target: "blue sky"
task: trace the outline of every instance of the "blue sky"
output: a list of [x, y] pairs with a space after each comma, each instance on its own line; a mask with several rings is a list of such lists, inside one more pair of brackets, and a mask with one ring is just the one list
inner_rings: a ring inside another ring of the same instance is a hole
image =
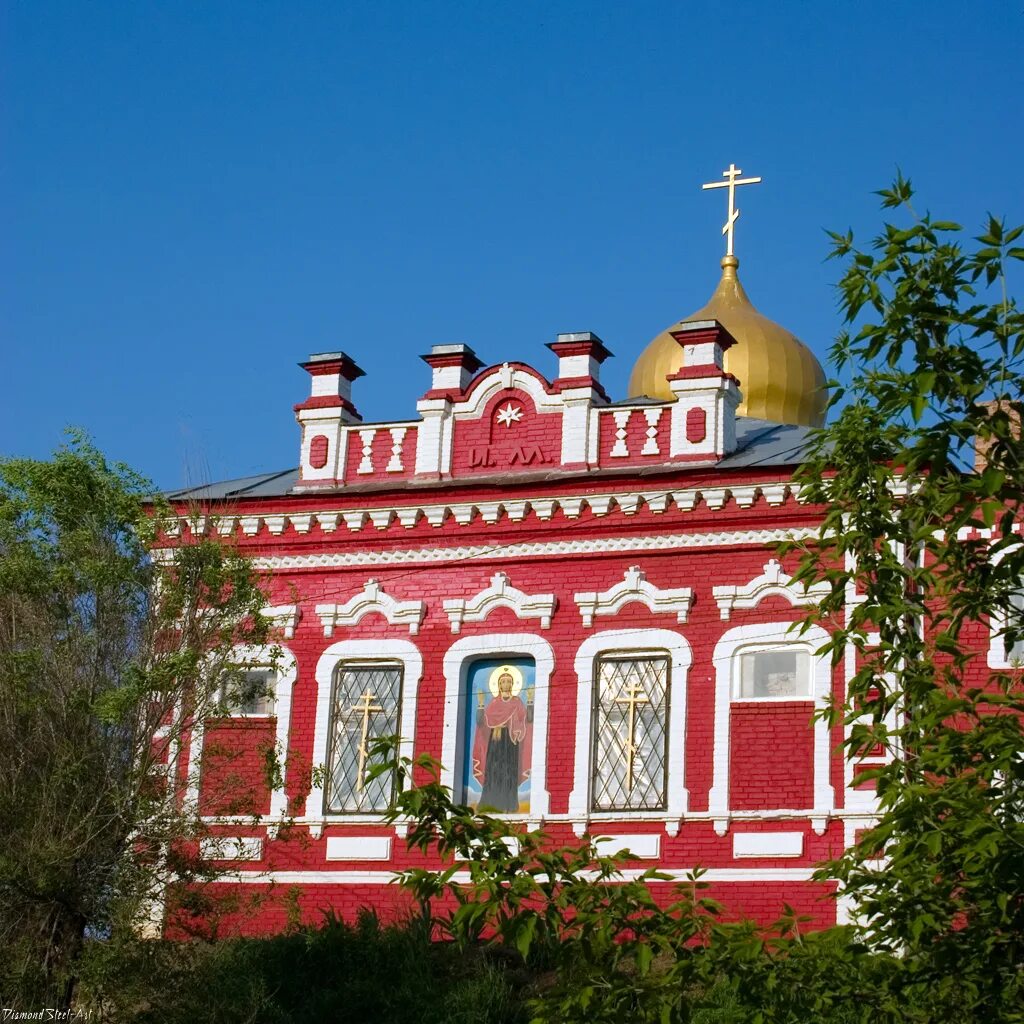
[[1018, 3], [770, 3], [298, 2], [95, 3], [12, 0], [0, 8], [0, 328], [7, 386], [0, 407], [0, 453], [43, 457], [58, 444], [68, 423], [85, 427], [104, 450], [167, 486], [294, 466], [299, 438], [290, 407], [307, 394], [307, 377], [295, 364], [311, 352], [342, 348], [367, 371], [354, 394], [365, 419], [410, 418], [430, 375], [418, 357], [434, 343], [467, 341], [487, 363], [523, 358], [551, 376], [554, 358], [543, 346], [560, 331], [593, 330], [617, 355], [604, 369], [613, 397], [623, 397], [631, 362], [654, 333], [702, 305], [717, 281], [725, 195], [700, 191], [732, 161], [764, 183], [741, 191], [737, 245], [742, 279], [756, 306], [800, 335], [823, 359], [839, 325], [824, 227], [874, 232], [880, 222], [873, 190], [888, 185], [897, 164], [913, 178], [923, 206], [974, 227], [989, 210], [1023, 221], [1024, 7]]

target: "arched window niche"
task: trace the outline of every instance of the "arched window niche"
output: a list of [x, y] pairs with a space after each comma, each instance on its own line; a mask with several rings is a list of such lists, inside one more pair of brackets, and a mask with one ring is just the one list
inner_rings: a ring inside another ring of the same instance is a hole
[[532, 825], [541, 821], [548, 812], [549, 796], [546, 785], [548, 698], [554, 659], [550, 645], [539, 636], [528, 634], [489, 634], [462, 638], [454, 643], [444, 657], [445, 695], [441, 758], [442, 766], [441, 782], [451, 790], [455, 800], [494, 814], [527, 819]]
[[[661, 629], [602, 630], [581, 643], [575, 658], [577, 689], [574, 783], [568, 809], [575, 833], [582, 834], [590, 821], [647, 820], [664, 822], [667, 833], [675, 835], [688, 806], [685, 772], [685, 741], [688, 673], [692, 660], [691, 647], [679, 632]], [[657, 716], [656, 729], [648, 727], [653, 754], [663, 778], [657, 779], [657, 792], [635, 790], [636, 799], [624, 791], [621, 778], [617, 776], [609, 788], [602, 760], [603, 704], [610, 702], [616, 712], [620, 699], [634, 689], [634, 676], [648, 684], [643, 693], [634, 694], [645, 702], [635, 709], [637, 726], [643, 714]]]
[[[730, 819], [731, 712], [734, 706], [747, 705], [769, 709], [774, 704], [806, 701], [808, 705], [808, 718], [825, 708], [832, 690], [832, 669], [828, 656], [819, 652], [828, 642], [828, 634], [818, 625], [799, 631], [797, 623], [787, 621], [748, 624], [727, 630], [716, 644], [713, 657], [715, 675], [713, 781], [709, 796], [709, 808], [718, 834], [725, 835]], [[822, 716], [813, 717], [812, 761], [813, 795], [811, 808], [792, 808], [811, 813], [814, 830], [821, 834], [835, 805], [831, 777], [831, 746], [829, 725]]]
[[[346, 772], [344, 758], [338, 755], [338, 698], [346, 696], [339, 687], [352, 683], [362, 693], [368, 686], [373, 687], [372, 697], [386, 698], [385, 689], [393, 690], [392, 698], [395, 702], [390, 721], [397, 724], [400, 757], [412, 757], [415, 730], [418, 687], [423, 669], [423, 657], [411, 641], [396, 639], [342, 640], [329, 646], [321, 655], [316, 665], [317, 704], [312, 755], [312, 764], [326, 768], [322, 779], [318, 776], [307, 797], [304, 819], [316, 835], [323, 820], [377, 822], [384, 811], [378, 808], [361, 805], [345, 787], [352, 777], [351, 771]], [[335, 774], [333, 792], [326, 777], [333, 769]], [[349, 699], [342, 701], [347, 708], [358, 701]], [[364, 801], [373, 805], [380, 801]]]

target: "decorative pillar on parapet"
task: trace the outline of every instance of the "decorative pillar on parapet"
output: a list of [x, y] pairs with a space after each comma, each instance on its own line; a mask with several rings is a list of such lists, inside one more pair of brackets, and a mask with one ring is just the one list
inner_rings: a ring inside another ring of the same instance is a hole
[[608, 397], [599, 380], [600, 366], [612, 354], [597, 335], [590, 332], [560, 333], [554, 342], [547, 345], [559, 359], [558, 374], [551, 387], [560, 394], [563, 402], [561, 462], [563, 466], [583, 466], [598, 463], [599, 435], [599, 422], [593, 410], [596, 405], [607, 405]]
[[471, 348], [464, 344], [442, 344], [433, 346], [430, 353], [421, 357], [432, 369], [431, 388], [416, 405], [422, 421], [419, 426], [416, 453], [416, 474], [441, 474], [450, 472], [452, 445], [452, 406], [454, 401], [466, 391], [475, 374], [483, 365]]
[[698, 461], [716, 461], [736, 449], [736, 410], [741, 401], [739, 382], [724, 370], [724, 352], [736, 342], [722, 324], [715, 320], [685, 322], [671, 334], [684, 351], [683, 365], [677, 372], [666, 376], [676, 401], [672, 407], [670, 458]]
[[342, 479], [345, 464], [347, 432], [343, 429], [345, 425], [360, 422], [361, 418], [352, 401], [352, 382], [365, 374], [345, 352], [326, 352], [311, 355], [308, 361], [300, 364], [311, 376], [311, 395], [293, 408], [301, 428], [300, 484], [322, 485]]

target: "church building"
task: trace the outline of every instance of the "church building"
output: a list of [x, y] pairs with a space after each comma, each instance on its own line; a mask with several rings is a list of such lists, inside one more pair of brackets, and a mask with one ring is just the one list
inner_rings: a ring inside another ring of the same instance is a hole
[[[732, 242], [738, 169], [724, 174], [730, 204], [721, 280], [708, 302], [655, 337], [634, 363], [627, 398], [607, 394], [600, 373], [612, 353], [594, 332], [560, 333], [535, 360], [484, 366], [467, 344], [438, 344], [423, 356], [422, 382], [409, 378], [409, 418], [378, 423], [360, 410], [358, 353], [316, 352], [303, 363], [310, 390], [294, 409], [299, 428], [298, 468], [176, 492], [171, 544], [214, 530], [231, 539], [266, 573], [278, 653], [242, 651], [255, 667], [234, 713], [196, 724], [179, 753], [211, 833], [203, 852], [231, 872], [223, 884], [249, 895], [289, 890], [308, 921], [327, 908], [347, 916], [366, 905], [388, 913], [404, 900], [391, 881], [395, 872], [424, 861], [406, 849], [404, 823], [383, 823], [397, 780], [363, 775], [373, 737], [398, 734], [403, 755], [431, 754], [458, 800], [546, 831], [558, 845], [590, 833], [609, 852], [628, 849], [627, 877], [655, 866], [674, 879], [703, 867], [710, 894], [736, 913], [770, 921], [788, 904], [821, 927], [842, 918], [845, 907], [812, 877], [815, 865], [843, 849], [873, 819], [874, 793], [850, 784], [856, 768], [843, 758], [843, 726], [830, 727], [814, 713], [843, 694], [846, 669], [815, 653], [827, 637], [821, 628], [792, 632], [821, 594], [790, 583], [794, 563], [775, 554], [778, 541], [815, 538], [822, 511], [802, 503], [791, 477], [825, 408], [824, 373], [808, 347], [753, 306], [740, 281]], [[281, 903], [269, 898], [245, 928], [271, 932], [286, 924]], [[271, 747], [285, 763], [284, 787], [267, 788], [259, 766]]]

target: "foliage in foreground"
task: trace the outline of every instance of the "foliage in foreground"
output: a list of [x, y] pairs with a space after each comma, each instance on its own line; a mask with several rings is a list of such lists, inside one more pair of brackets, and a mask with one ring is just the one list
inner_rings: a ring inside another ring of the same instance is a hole
[[183, 855], [202, 833], [202, 822], [184, 795], [190, 780], [184, 774], [169, 779], [162, 766], [169, 750], [176, 750], [195, 719], [210, 714], [237, 643], [262, 642], [268, 625], [259, 615], [265, 599], [248, 563], [215, 538], [182, 547], [159, 569], [150, 555], [159, 503], [148, 484], [124, 466], [111, 464], [80, 435], [47, 462], [22, 459], [0, 460], [0, 998], [5, 1007], [29, 1010], [72, 1005], [85, 938], [130, 930], [148, 917], [172, 878], [202, 878], [205, 866]]
[[[97, 943], [91, 950], [84, 985], [97, 1019], [145, 1024], [303, 1024], [311, 1020], [377, 1024], [525, 1024], [562, 997], [547, 994], [558, 984], [558, 956], [534, 946], [525, 956], [499, 941], [440, 942], [420, 919], [385, 927], [369, 912], [352, 925], [328, 916], [321, 928], [306, 928], [272, 938], [223, 940], [215, 943], [147, 942], [116, 948]], [[760, 1020], [813, 1020], [818, 1024], [850, 1024], [867, 1018], [852, 1001], [845, 1005], [816, 997], [813, 992], [835, 987], [835, 979], [850, 972], [853, 954], [844, 931], [808, 936], [800, 952], [781, 961], [753, 948], [707, 982], [692, 980], [682, 998], [685, 1015], [649, 1015], [641, 1001], [620, 1001], [618, 1015], [609, 1014], [603, 994], [590, 998], [595, 1020], [684, 1020], [697, 1024], [743, 1024]], [[873, 965], [860, 957], [857, 970], [864, 981]], [[651, 982], [664, 972], [662, 963], [650, 966]], [[694, 965], [703, 964], [701, 951], [691, 950]], [[693, 979], [704, 976], [703, 966], [693, 972]]]
[[[857, 652], [845, 702], [829, 715], [849, 728], [848, 756], [856, 763], [865, 752], [881, 749], [891, 754], [890, 762], [863, 774], [877, 785], [882, 819], [855, 847], [828, 869], [860, 908], [863, 938], [873, 949], [899, 954], [901, 969], [889, 986], [893, 996], [914, 1007], [927, 998], [947, 1006], [947, 1019], [1024, 1021], [1024, 701], [1020, 673], [988, 668], [989, 616], [995, 615], [996, 645], [1013, 653], [1024, 637], [1021, 597], [1024, 575], [1024, 446], [1020, 434], [1024, 372], [1024, 319], [1010, 295], [1010, 277], [1024, 268], [1023, 228], [1007, 228], [993, 217], [975, 241], [966, 240], [959, 225], [916, 213], [910, 183], [901, 177], [880, 196], [901, 218], [864, 249], [849, 235], [834, 235], [834, 255], [845, 262], [839, 297], [848, 327], [833, 349], [833, 360], [846, 382], [833, 381], [838, 412], [798, 475], [807, 497], [828, 509], [816, 546], [806, 553], [798, 580], [827, 579], [832, 589], [818, 613], [830, 623], [833, 663]], [[977, 472], [973, 465], [976, 450], [985, 456]]]
[[351, 925], [329, 916], [322, 925], [268, 938], [222, 940], [215, 943], [162, 941], [115, 945], [95, 943], [88, 953], [85, 986], [89, 1006], [104, 1020], [134, 1022], [138, 1024], [244, 1024], [305, 1024], [310, 1021], [338, 1021], [383, 1024], [526, 1024], [525, 1008], [519, 993], [526, 983], [524, 973], [481, 951], [466, 951], [434, 941], [418, 922], [384, 927], [369, 911]]
[[[654, 868], [631, 880], [620, 871], [627, 854], [604, 856], [593, 842], [555, 849], [543, 831], [526, 831], [453, 802], [449, 791], [437, 781], [438, 766], [425, 757], [415, 767], [433, 772], [433, 778], [400, 793], [393, 815], [411, 821], [408, 842], [415, 848], [435, 851], [453, 865], [445, 870], [408, 869], [399, 882], [414, 897], [432, 930], [467, 951], [488, 943], [545, 977], [527, 996], [531, 1019], [539, 1024], [630, 1021], [642, 1024], [817, 1021], [850, 1024], [903, 1021], [902, 1008], [885, 996], [885, 977], [899, 970], [897, 958], [869, 953], [850, 927], [804, 932], [803, 922], [790, 912], [768, 928], [749, 921], [727, 921], [723, 908], [705, 894], [699, 871], [681, 885]], [[660, 900], [652, 893], [652, 883], [663, 891]], [[921, 1015], [920, 1020], [956, 1019]]]

